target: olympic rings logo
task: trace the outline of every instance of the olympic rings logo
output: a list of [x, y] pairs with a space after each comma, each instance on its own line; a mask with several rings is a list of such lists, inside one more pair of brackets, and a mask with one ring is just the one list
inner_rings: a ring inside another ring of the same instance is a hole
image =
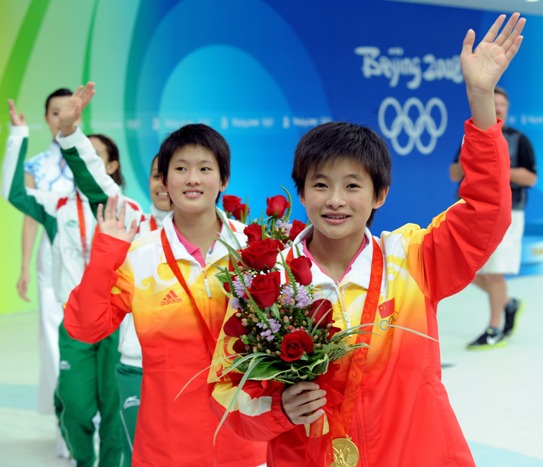
[[[392, 146], [396, 153], [402, 156], [409, 154], [415, 146], [420, 153], [426, 155], [430, 154], [435, 148], [438, 138], [443, 135], [447, 126], [447, 111], [443, 101], [435, 97], [429, 100], [425, 107], [418, 98], [413, 97], [409, 98], [402, 107], [398, 101], [393, 97], [387, 97], [380, 105], [378, 116], [378, 122], [381, 131], [386, 138], [390, 139]], [[386, 114], [390, 107], [395, 115], [389, 127], [386, 122]], [[399, 137], [403, 131], [407, 136], [407, 142], [403, 145], [399, 142]], [[432, 115], [434, 108], [439, 112], [439, 127]], [[429, 141], [425, 144], [421, 138], [426, 131], [429, 136]], [[418, 115], [414, 121], [409, 113]]]

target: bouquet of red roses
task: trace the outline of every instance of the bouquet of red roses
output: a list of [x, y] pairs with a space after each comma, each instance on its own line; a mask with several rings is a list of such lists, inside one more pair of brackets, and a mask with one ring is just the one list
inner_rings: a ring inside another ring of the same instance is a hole
[[[285, 255], [283, 251], [306, 226], [299, 221], [290, 222], [291, 197], [286, 189], [287, 198], [281, 195], [267, 199], [266, 217], [247, 225], [244, 231], [248, 238], [248, 245], [239, 251], [229, 248], [232, 267], [222, 270], [218, 276], [230, 300], [230, 305], [235, 311], [225, 323], [224, 332], [235, 354], [230, 366], [222, 374], [235, 371], [243, 374], [242, 383], [247, 379], [260, 380], [273, 380], [291, 384], [303, 380], [312, 380], [328, 370], [329, 363], [343, 357], [349, 352], [367, 345], [363, 343], [355, 343], [351, 336], [361, 333], [362, 325], [342, 331], [334, 326], [332, 303], [325, 299], [315, 297], [312, 281], [311, 260], [304, 256]], [[230, 213], [242, 212], [242, 208], [230, 211], [235, 204], [227, 205], [233, 198], [224, 201], [225, 210]]]
[[[223, 327], [223, 338], [216, 350], [216, 359], [211, 366], [212, 379], [228, 376], [238, 381], [234, 395], [217, 428], [215, 437], [222, 426], [247, 380], [270, 380], [291, 384], [301, 381], [310, 381], [322, 375], [333, 373], [335, 369], [331, 364], [352, 352], [369, 345], [358, 339], [358, 335], [372, 332], [374, 323], [363, 323], [342, 331], [334, 326], [332, 302], [321, 296], [312, 284], [311, 259], [299, 254], [293, 255], [292, 242], [305, 226], [301, 221], [290, 222], [291, 197], [286, 189], [286, 197], [279, 195], [267, 199], [266, 215], [248, 225], [244, 231], [248, 239], [247, 247], [236, 250], [224, 242], [230, 253], [231, 266], [221, 270], [217, 277], [221, 281], [230, 304], [226, 322]], [[237, 197], [224, 198], [224, 209], [231, 215], [239, 219], [248, 214], [248, 207]], [[389, 323], [390, 327], [406, 329]]]

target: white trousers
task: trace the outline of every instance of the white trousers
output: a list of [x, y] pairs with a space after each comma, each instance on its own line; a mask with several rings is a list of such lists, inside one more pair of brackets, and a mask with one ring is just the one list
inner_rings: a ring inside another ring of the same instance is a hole
[[43, 232], [38, 253], [37, 276], [39, 311], [39, 347], [40, 370], [38, 382], [38, 390], [37, 411], [41, 414], [54, 414], [53, 398], [57, 383], [59, 371], [59, 326], [63, 319], [63, 306], [56, 299], [52, 282], [52, 263], [51, 246], [47, 235]]

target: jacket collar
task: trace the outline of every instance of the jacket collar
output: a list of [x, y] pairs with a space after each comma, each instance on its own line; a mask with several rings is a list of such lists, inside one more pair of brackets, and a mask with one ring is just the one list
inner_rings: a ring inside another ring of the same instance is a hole
[[[353, 262], [349, 271], [343, 278], [338, 285], [342, 287], [352, 284], [362, 287], [366, 289], [369, 287], [370, 277], [372, 264], [373, 248], [372, 236], [370, 231], [367, 227], [364, 234], [368, 242], [366, 246]], [[304, 241], [312, 237], [313, 230], [313, 226], [309, 226], [296, 237], [293, 243], [294, 250], [293, 253], [295, 257], [300, 256], [299, 251], [303, 255], [304, 249], [303, 247]], [[313, 263], [311, 271], [313, 275], [313, 285], [318, 287], [327, 284], [334, 284], [334, 281], [323, 272], [317, 264]]]
[[[238, 249], [245, 246], [247, 241], [247, 237], [243, 232], [245, 225], [239, 222], [228, 219], [223, 211], [217, 208], [217, 214], [221, 221], [222, 225], [220, 234], [220, 238], [233, 248]], [[179, 240], [173, 224], [173, 210], [164, 217], [163, 226], [174, 256], [176, 260], [184, 260], [198, 263], [189, 253]], [[209, 257], [207, 262], [212, 264], [217, 262], [228, 255], [228, 250], [224, 244], [217, 240]], [[161, 256], [161, 262], [165, 263], [167, 262], [163, 253]], [[206, 258], [207, 252], [201, 252]]]

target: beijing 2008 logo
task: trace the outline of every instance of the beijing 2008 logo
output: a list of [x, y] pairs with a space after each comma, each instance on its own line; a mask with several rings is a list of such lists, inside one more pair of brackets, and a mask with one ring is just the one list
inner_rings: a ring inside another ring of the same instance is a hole
[[[412, 97], [407, 100], [403, 106], [393, 97], [387, 97], [380, 105], [378, 116], [379, 127], [384, 136], [390, 140], [393, 148], [397, 154], [403, 156], [409, 154], [415, 146], [422, 155], [429, 155], [435, 148], [438, 138], [443, 135], [447, 126], [447, 111], [445, 105], [440, 99], [435, 97], [430, 99], [425, 106], [418, 98]], [[423, 136], [426, 132], [429, 137]], [[400, 136], [405, 132], [405, 137]]]

